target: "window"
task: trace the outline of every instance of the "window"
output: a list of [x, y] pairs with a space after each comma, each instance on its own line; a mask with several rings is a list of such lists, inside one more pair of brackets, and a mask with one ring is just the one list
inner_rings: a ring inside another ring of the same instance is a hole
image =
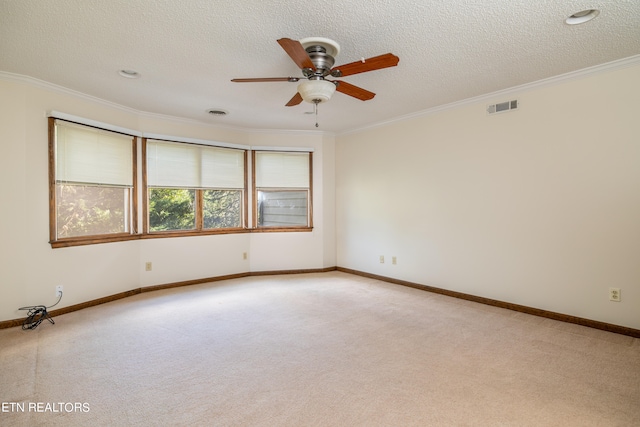
[[283, 152], [259, 151], [254, 153], [254, 213], [255, 221], [257, 228], [272, 229], [299, 229], [312, 227], [311, 202], [311, 172], [312, 154], [308, 152]]
[[114, 238], [135, 232], [136, 205], [135, 200], [136, 187], [134, 178], [135, 164], [136, 138], [132, 136], [57, 119], [49, 118], [50, 174], [50, 242], [59, 242], [62, 247], [65, 241], [92, 241]]
[[245, 228], [245, 172], [246, 150], [149, 139], [143, 143], [146, 154], [147, 203], [146, 229], [149, 233], [162, 232], [216, 231]]
[[[50, 243], [53, 248], [140, 239], [190, 236], [206, 234], [312, 230], [312, 149], [278, 149], [262, 147], [257, 152], [246, 146], [184, 138], [181, 142], [159, 135], [144, 135], [139, 132], [58, 112], [51, 112], [49, 119], [49, 201]], [[253, 215], [250, 223], [248, 217], [250, 196]], [[250, 152], [252, 171], [247, 170]], [[248, 178], [250, 171], [252, 178], [250, 193]], [[144, 205], [139, 215], [138, 200]], [[143, 142], [138, 148], [138, 137]]]

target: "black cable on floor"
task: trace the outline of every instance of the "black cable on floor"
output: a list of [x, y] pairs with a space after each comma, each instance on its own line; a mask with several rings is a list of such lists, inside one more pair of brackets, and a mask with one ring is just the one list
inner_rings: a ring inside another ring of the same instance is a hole
[[23, 321], [22, 328], [24, 330], [31, 330], [37, 328], [43, 320], [47, 319], [51, 324], [55, 324], [54, 320], [51, 317], [47, 310], [47, 309], [55, 306], [61, 301], [63, 292], [61, 292], [58, 301], [54, 304], [48, 307], [43, 305], [22, 307], [18, 310], [28, 310], [27, 318]]

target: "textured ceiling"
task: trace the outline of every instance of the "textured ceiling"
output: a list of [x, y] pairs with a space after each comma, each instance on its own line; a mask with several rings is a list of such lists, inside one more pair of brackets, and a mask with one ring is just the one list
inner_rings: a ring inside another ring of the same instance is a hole
[[[184, 118], [230, 127], [260, 129], [315, 130], [311, 104], [284, 107], [296, 91], [296, 83], [231, 83], [232, 78], [301, 76], [300, 71], [275, 40], [282, 38], [326, 37], [339, 42], [341, 49], [336, 65], [391, 52], [400, 57], [399, 66], [343, 78], [348, 82], [377, 93], [375, 99], [364, 102], [337, 92], [328, 103], [319, 105], [320, 131], [342, 132], [496, 91], [640, 54], [640, 0], [364, 0], [307, 2], [279, 0], [232, 1], [202, 0], [0, 0], [0, 71], [32, 77], [141, 111]], [[575, 27], [564, 23], [565, 17], [590, 7], [600, 9], [600, 15], [592, 21]], [[118, 75], [120, 69], [137, 70], [142, 77], [129, 80]], [[229, 115], [217, 118], [206, 113], [211, 108], [227, 110]]]

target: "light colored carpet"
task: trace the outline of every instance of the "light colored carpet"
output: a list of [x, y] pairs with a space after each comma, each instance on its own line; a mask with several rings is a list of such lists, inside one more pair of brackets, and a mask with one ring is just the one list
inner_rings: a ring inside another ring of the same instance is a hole
[[[0, 330], [0, 402], [7, 411], [0, 412], [0, 426], [50, 425], [139, 426], [154, 425], [287, 426], [640, 426], [640, 340], [633, 338], [487, 306], [339, 272], [312, 274], [252, 277], [148, 293], [57, 317], [55, 326], [44, 322], [33, 332], [16, 328]], [[21, 401], [25, 412], [11, 404]], [[77, 411], [73, 404], [87, 404]]]

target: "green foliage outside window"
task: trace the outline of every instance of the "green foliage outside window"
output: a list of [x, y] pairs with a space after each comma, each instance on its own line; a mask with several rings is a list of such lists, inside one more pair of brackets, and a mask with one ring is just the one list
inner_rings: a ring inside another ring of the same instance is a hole
[[235, 228], [242, 226], [241, 220], [242, 192], [237, 190], [205, 190], [203, 194], [203, 217], [205, 229], [218, 228]]
[[242, 208], [242, 191], [236, 190], [204, 190], [157, 188], [149, 188], [149, 228], [150, 232], [167, 231], [192, 230], [196, 228], [196, 195], [198, 191], [202, 191], [202, 216], [204, 229], [237, 228], [242, 226], [241, 218]]
[[189, 230], [195, 229], [195, 190], [184, 189], [151, 188], [149, 191], [149, 231]]
[[122, 233], [129, 231], [125, 213], [128, 200], [129, 189], [120, 187], [95, 186], [71, 184], [56, 184], [56, 229], [58, 238], [69, 238], [83, 236]]

